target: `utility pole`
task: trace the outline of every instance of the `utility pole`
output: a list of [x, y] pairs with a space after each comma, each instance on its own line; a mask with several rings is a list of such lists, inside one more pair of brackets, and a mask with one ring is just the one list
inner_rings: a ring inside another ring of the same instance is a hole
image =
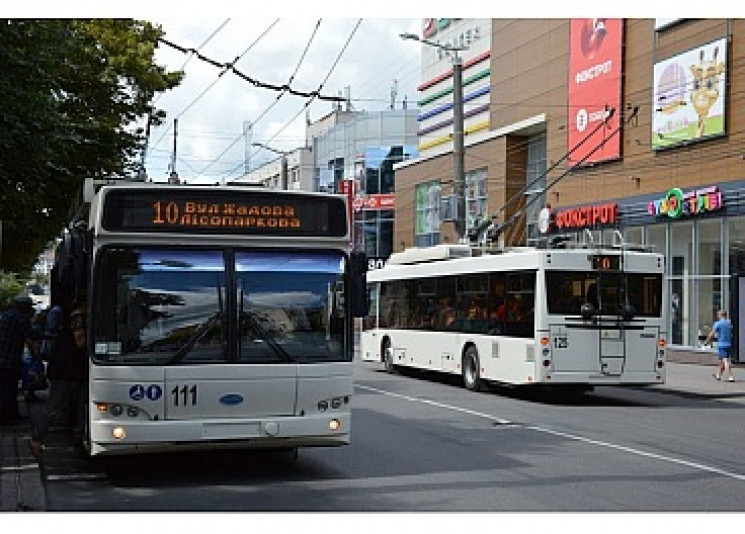
[[244, 174], [248, 175], [250, 171], [250, 150], [252, 135], [252, 123], [249, 121], [244, 121], [243, 126], [243, 131], [245, 144], [244, 149]]
[[278, 154], [281, 156], [280, 165], [280, 189], [284, 190], [288, 190], [288, 165], [287, 156], [290, 152], [283, 151], [272, 148], [261, 143], [254, 142], [251, 146], [257, 146]]
[[464, 125], [462, 79], [462, 59], [455, 51], [452, 62], [453, 66], [453, 136], [454, 192], [456, 199], [456, 209], [455, 230], [460, 242], [464, 239], [466, 234], [465, 172], [464, 165]]
[[178, 174], [176, 170], [177, 150], [177, 134], [178, 120], [176, 117], [174, 120], [174, 125], [173, 146], [171, 164], [171, 170], [168, 183], [171, 184], [179, 184], [179, 179]]
[[466, 233], [465, 182], [464, 155], [464, 125], [462, 79], [462, 58], [458, 55], [459, 51], [467, 50], [467, 47], [461, 47], [446, 45], [421, 38], [417, 35], [409, 33], [404, 33], [399, 36], [406, 40], [414, 40], [433, 47], [441, 49], [452, 54], [453, 80], [453, 191], [456, 201], [455, 229], [459, 243], [467, 240]]

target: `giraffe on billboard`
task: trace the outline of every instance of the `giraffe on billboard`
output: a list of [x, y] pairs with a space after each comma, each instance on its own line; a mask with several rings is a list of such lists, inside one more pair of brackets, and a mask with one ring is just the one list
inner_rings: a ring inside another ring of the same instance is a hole
[[705, 132], [705, 121], [712, 107], [719, 97], [719, 77], [724, 73], [725, 67], [723, 62], [717, 60], [719, 47], [715, 47], [713, 51], [713, 58], [710, 60], [705, 60], [705, 53], [702, 48], [698, 64], [692, 65], [690, 68], [693, 75], [693, 82], [690, 97], [691, 102], [698, 116], [695, 137], [702, 137]]

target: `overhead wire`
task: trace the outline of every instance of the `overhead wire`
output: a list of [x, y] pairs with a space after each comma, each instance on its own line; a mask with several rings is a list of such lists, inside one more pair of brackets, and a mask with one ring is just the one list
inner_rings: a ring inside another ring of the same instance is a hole
[[[317, 88], [315, 92], [297, 113], [280, 128], [267, 142], [268, 143], [272, 141], [301, 115], [318, 96], [335, 69], [342, 57], [352, 39], [356, 33], [363, 19], [358, 19], [355, 25], [341, 50], [332, 64], [328, 72]], [[234, 140], [231, 144], [215, 161], [219, 160], [231, 148], [242, 138], [242, 134]], [[210, 167], [208, 166], [203, 172], [204, 172]], [[255, 151], [253, 155], [259, 152]]]
[[[278, 23], [280, 19], [275, 19], [240, 55], [236, 56], [232, 62], [222, 65], [222, 69], [215, 80], [198, 95], [179, 113], [173, 118], [175, 120], [181, 117], [212, 89], [222, 77], [229, 69], [229, 67], [234, 65], [244, 57], [274, 26]], [[197, 49], [181, 49], [186, 53], [191, 53], [191, 57], [195, 56], [204, 59], [204, 58]], [[164, 132], [152, 148], [156, 148], [166, 135], [171, 131], [170, 125]], [[161, 38], [161, 41], [170, 45], [176, 46]]]

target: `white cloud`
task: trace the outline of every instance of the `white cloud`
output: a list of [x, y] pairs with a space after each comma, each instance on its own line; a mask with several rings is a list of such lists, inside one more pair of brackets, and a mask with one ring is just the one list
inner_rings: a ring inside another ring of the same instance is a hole
[[[335, 97], [350, 92], [352, 106], [357, 110], [378, 111], [389, 107], [394, 80], [398, 87], [397, 108], [405, 97], [413, 106], [417, 99], [416, 87], [420, 80], [420, 48], [416, 43], [401, 41], [399, 33], [420, 31], [421, 19], [366, 19], [340, 18], [322, 19], [314, 35], [318, 19], [230, 18], [199, 19], [150, 19], [163, 27], [166, 40], [185, 48], [198, 48], [211, 37], [198, 51], [207, 58], [223, 64], [240, 57], [234, 67], [246, 76], [264, 83], [282, 86], [298, 68], [290, 87], [301, 92], [320, 91], [321, 95]], [[304, 144], [306, 111], [314, 121], [332, 111], [332, 102], [316, 99], [308, 106], [309, 98], [286, 93], [279, 98], [278, 91], [256, 87], [233, 72], [226, 72], [194, 56], [186, 55], [164, 44], [157, 50], [156, 61], [170, 70], [184, 69], [186, 75], [182, 84], [157, 100], [157, 105], [168, 113], [165, 125], [153, 129], [146, 165], [150, 177], [156, 180], [166, 180], [173, 147], [173, 119], [178, 118], [176, 168], [182, 178], [191, 179], [198, 174], [209, 181], [241, 175], [247, 150], [253, 164], [275, 158], [276, 154], [255, 147], [247, 149], [243, 131], [245, 122], [253, 122], [253, 140], [279, 150], [291, 150]]]

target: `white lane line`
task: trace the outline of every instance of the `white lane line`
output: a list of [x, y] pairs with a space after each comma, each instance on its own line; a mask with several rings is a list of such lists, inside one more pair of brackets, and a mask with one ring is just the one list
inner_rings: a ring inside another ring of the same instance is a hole
[[367, 386], [363, 386], [359, 384], [355, 384], [355, 387], [377, 393], [413, 402], [416, 402], [466, 414], [494, 421], [498, 423], [508, 425], [512, 422], [492, 415], [474, 411], [425, 399], [403, 395]]
[[745, 475], [736, 473], [699, 463], [662, 455], [624, 446], [574, 435], [563, 432], [535, 426], [525, 426], [523, 428], [554, 435], [581, 442], [617, 450], [644, 457], [655, 459], [688, 467], [716, 474], [741, 481], [745, 481]]
[[72, 473], [70, 474], [52, 474], [46, 476], [46, 480], [51, 482], [66, 481], [83, 481], [100, 480], [104, 480], [108, 477], [102, 473]]
[[[719, 475], [741, 481], [745, 481], [745, 475], [729, 471], [699, 463], [662, 455], [624, 446], [567, 433], [538, 426], [523, 426], [524, 429], [545, 433], [588, 444], [612, 449], [643, 457], [650, 458], [691, 468]], [[354, 384], [357, 388], [409, 401], [416, 402], [497, 422], [501, 424], [510, 424], [513, 422], [492, 415], [429, 400], [395, 393], [359, 384]]]

